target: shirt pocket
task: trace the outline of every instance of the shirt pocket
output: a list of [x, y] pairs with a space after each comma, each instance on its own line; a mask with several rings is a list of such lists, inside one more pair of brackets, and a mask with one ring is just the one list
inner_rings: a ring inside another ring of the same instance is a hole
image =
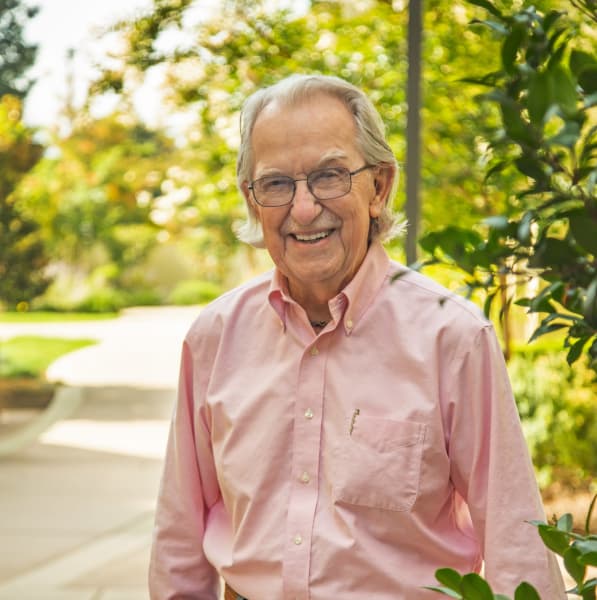
[[343, 502], [356, 505], [398, 511], [407, 511], [412, 508], [418, 496], [426, 424], [409, 421], [398, 421], [359, 415], [354, 422], [352, 433], [339, 442], [332, 452], [332, 495], [334, 502]]

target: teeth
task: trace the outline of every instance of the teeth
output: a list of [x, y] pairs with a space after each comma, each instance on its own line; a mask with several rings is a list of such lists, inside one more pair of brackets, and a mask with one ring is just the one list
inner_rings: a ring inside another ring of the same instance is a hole
[[329, 232], [319, 232], [321, 233], [316, 233], [311, 235], [307, 235], [295, 234], [296, 239], [300, 241], [313, 241], [327, 237], [329, 234]]

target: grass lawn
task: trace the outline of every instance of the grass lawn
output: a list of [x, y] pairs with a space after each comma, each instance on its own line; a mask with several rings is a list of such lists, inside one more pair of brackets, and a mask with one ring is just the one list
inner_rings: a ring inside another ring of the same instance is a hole
[[103, 320], [116, 318], [119, 315], [116, 313], [88, 313], [66, 312], [46, 312], [42, 311], [38, 312], [0, 312], [0, 323], [25, 323], [48, 322], [88, 321], [93, 320]]
[[80, 348], [97, 343], [95, 340], [83, 339], [68, 339], [31, 336], [19, 336], [0, 343], [0, 378], [20, 378], [24, 377], [43, 378], [46, 369], [54, 360], [67, 353]]

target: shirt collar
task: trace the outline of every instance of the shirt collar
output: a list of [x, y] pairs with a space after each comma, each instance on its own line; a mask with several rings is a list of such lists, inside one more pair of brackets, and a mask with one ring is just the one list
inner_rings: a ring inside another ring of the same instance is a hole
[[[329, 301], [330, 311], [335, 321], [343, 320], [343, 324], [346, 334], [350, 335], [377, 294], [387, 275], [389, 266], [389, 258], [380, 242], [373, 242], [369, 248], [364, 260], [354, 277], [340, 293]], [[285, 330], [286, 322], [289, 306], [296, 303], [290, 296], [286, 277], [276, 268], [271, 281], [268, 297], [270, 304], [277, 314]]]

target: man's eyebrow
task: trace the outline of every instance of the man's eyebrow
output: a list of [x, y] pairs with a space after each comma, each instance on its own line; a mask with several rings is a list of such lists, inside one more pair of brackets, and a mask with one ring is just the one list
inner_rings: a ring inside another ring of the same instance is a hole
[[336, 160], [345, 160], [349, 157], [345, 152], [338, 150], [333, 150], [325, 153], [319, 160], [318, 165], [321, 166]]

